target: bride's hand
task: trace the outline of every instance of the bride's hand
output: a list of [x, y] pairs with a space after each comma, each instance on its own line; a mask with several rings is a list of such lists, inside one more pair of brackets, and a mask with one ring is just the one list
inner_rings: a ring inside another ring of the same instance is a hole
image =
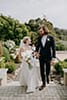
[[39, 59], [40, 55], [38, 52], [34, 52], [34, 56]]

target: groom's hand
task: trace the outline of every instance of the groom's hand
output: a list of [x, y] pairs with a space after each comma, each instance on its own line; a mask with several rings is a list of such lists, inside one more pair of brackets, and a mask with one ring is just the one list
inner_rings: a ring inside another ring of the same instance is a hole
[[41, 55], [37, 52], [35, 52], [34, 55], [38, 60], [40, 56]]

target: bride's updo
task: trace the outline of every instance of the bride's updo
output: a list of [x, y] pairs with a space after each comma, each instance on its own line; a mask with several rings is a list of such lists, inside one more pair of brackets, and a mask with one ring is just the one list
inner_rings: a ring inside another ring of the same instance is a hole
[[29, 45], [31, 42], [31, 40], [29, 36], [25, 36], [23, 39], [23, 43], [26, 44], [28, 40]]
[[29, 38], [31, 37], [25, 36], [23, 39], [23, 43], [27, 44], [26, 43], [26, 41], [31, 39]]
[[[20, 48], [23, 48], [25, 44], [28, 44], [28, 45], [31, 44], [31, 40], [29, 36], [25, 36], [21, 41], [20, 44]], [[29, 43], [27, 43], [27, 42], [28, 42]]]

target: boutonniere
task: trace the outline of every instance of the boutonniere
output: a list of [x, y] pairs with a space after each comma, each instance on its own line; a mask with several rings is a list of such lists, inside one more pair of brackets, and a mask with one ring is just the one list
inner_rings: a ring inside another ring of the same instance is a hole
[[47, 37], [47, 41], [50, 41], [49, 37], [48, 39]]

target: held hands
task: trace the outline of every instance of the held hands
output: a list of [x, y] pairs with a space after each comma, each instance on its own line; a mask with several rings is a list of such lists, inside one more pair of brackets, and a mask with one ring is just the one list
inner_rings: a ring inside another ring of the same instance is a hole
[[34, 52], [33, 56], [37, 58], [38, 60], [40, 56], [40, 54], [38, 52]]

